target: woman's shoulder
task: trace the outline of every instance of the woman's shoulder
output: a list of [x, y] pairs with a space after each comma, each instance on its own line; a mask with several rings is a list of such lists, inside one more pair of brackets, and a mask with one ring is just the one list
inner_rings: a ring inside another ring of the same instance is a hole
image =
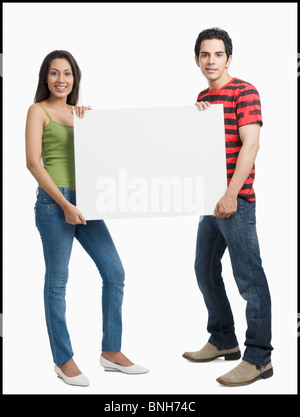
[[42, 108], [42, 103], [34, 103], [30, 105], [28, 109], [28, 112], [33, 113], [37, 113], [35, 114], [42, 113], [43, 109]]
[[32, 103], [28, 109], [27, 117], [33, 120], [34, 121], [41, 121], [43, 124], [44, 125], [47, 119], [45, 111], [42, 106], [42, 102], [40, 103]]

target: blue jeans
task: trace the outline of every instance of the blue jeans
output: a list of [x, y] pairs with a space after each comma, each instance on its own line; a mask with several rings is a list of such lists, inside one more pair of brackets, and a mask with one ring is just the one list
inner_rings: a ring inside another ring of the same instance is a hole
[[[124, 270], [113, 241], [103, 220], [87, 221], [87, 225], [72, 225], [67, 223], [62, 209], [41, 187], [38, 192], [35, 208], [36, 224], [42, 240], [45, 263], [44, 301], [46, 321], [53, 358], [56, 365], [60, 366], [73, 356], [73, 352], [65, 318], [66, 305], [65, 301], [66, 287], [68, 279], [68, 267], [74, 236], [94, 261], [102, 278], [102, 351], [119, 351], [121, 347], [122, 323], [122, 308], [124, 281]], [[60, 188], [66, 199], [76, 206], [76, 192], [67, 188]]]
[[233, 314], [227, 297], [223, 280], [221, 259], [227, 247], [229, 252], [234, 277], [240, 294], [246, 301], [246, 313], [247, 327], [245, 344], [246, 348], [243, 357], [245, 361], [260, 366], [266, 365], [270, 360], [272, 347], [270, 343], [271, 339], [271, 303], [269, 290], [265, 274], [262, 265], [256, 229], [255, 202], [250, 202], [238, 197], [238, 208], [236, 213], [229, 218], [218, 218], [211, 216], [204, 216], [198, 227], [195, 264], [195, 269], [198, 285], [203, 295], [208, 312], [208, 320], [207, 329], [210, 334], [209, 342], [220, 349], [228, 349], [239, 345], [235, 334]]

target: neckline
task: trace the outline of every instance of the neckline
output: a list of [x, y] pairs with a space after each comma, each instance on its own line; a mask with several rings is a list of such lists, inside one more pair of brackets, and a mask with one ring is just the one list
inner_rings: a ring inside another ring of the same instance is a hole
[[233, 81], [236, 77], [232, 77], [228, 82], [219, 88], [214, 90], [211, 90], [209, 87], [209, 92], [214, 93], [220, 90], [221, 90]]
[[71, 128], [75, 127], [71, 125], [65, 125], [54, 120], [52, 118], [46, 108], [45, 108], [40, 102], [36, 104], [39, 104], [43, 109], [47, 115], [50, 121], [45, 127], [45, 128], [52, 122], [53, 122], [61, 126], [68, 127], [73, 127]]
[[55, 123], [61, 126], [69, 128], [73, 128], [74, 126], [69, 125], [65, 125], [61, 123], [54, 121], [56, 120], [50, 119], [50, 122], [44, 127], [47, 128], [51, 123], [51, 122]]

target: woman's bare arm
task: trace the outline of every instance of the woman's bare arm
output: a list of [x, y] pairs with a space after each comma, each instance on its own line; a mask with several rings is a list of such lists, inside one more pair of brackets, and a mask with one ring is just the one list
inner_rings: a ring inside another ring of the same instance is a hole
[[66, 221], [71, 224], [86, 224], [86, 220], [79, 210], [65, 198], [47, 171], [43, 166], [41, 162], [42, 148], [42, 138], [45, 119], [44, 112], [37, 104], [33, 104], [28, 110], [25, 134], [26, 164], [28, 169], [37, 181], [40, 186], [60, 205], [64, 212]]

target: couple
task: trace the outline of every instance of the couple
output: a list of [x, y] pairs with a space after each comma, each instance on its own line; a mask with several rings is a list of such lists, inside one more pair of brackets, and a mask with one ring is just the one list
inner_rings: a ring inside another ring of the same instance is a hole
[[[202, 111], [214, 103], [222, 103], [224, 107], [224, 118], [228, 185], [225, 195], [217, 202], [214, 216], [205, 216], [198, 226], [195, 267], [196, 277], [208, 310], [208, 331], [211, 335], [209, 341], [200, 351], [183, 353], [184, 358], [192, 361], [205, 362], [223, 356], [227, 359], [237, 359], [241, 356], [234, 330], [234, 322], [221, 275], [221, 259], [227, 246], [230, 255], [234, 274], [240, 293], [247, 302], [247, 318], [246, 349], [241, 363], [230, 372], [217, 379], [219, 383], [230, 386], [244, 385], [272, 375], [271, 352], [271, 306], [268, 286], [261, 263], [255, 225], [255, 194], [253, 188], [255, 171], [254, 162], [259, 146], [259, 134], [262, 121], [259, 94], [253, 85], [228, 75], [228, 68], [232, 59], [232, 43], [226, 31], [216, 28], [201, 31], [195, 43], [195, 59], [210, 87], [199, 94], [196, 105]], [[148, 369], [134, 363], [121, 352], [122, 322], [122, 306], [124, 282], [124, 270], [113, 241], [103, 220], [86, 221], [83, 214], [76, 208], [75, 172], [73, 130], [73, 113], [82, 118], [90, 106], [77, 106], [81, 73], [75, 59], [68, 51], [52, 51], [46, 56], [40, 68], [38, 85], [33, 105], [28, 110], [26, 126], [26, 159], [27, 167], [38, 183], [35, 218], [42, 242], [46, 269], [44, 288], [44, 302], [47, 327], [56, 373], [68, 385], [89, 386], [89, 380], [76, 365], [65, 318], [65, 296], [68, 277], [68, 267], [74, 236], [78, 240], [96, 264], [103, 281], [102, 298], [103, 335], [100, 363], [105, 369], [131, 374], [147, 373]]]

